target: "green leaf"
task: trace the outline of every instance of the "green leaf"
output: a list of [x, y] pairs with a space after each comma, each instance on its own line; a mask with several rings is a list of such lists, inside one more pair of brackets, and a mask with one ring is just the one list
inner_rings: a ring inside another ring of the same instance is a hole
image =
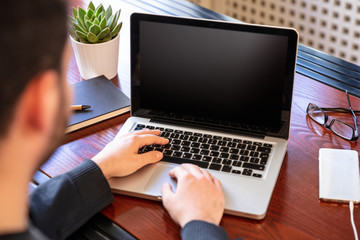
[[111, 24], [114, 18], [114, 15], [113, 15], [109, 18], [111, 19], [107, 19], [107, 23], [106, 26], [110, 27]]
[[93, 3], [92, 2], [91, 0], [88, 6], [88, 10], [91, 9], [93, 11], [95, 11], [95, 7]]
[[69, 16], [69, 19], [70, 23], [77, 23], [77, 20], [71, 16]]
[[92, 15], [93, 17], [94, 11], [92, 9], [88, 9], [88, 11], [86, 15], [87, 18], [90, 19], [91, 19]]
[[77, 30], [76, 29], [75, 33], [78, 38], [82, 39], [87, 40], [87, 35], [82, 32], [81, 32]]
[[96, 25], [92, 25], [89, 29], [89, 32], [94, 33], [92, 34], [98, 35], [101, 31], [101, 30], [100, 26]]
[[87, 31], [86, 32], [87, 28], [85, 26], [84, 20], [80, 19], [82, 18], [77, 17], [77, 21], [80, 27], [84, 30], [85, 30], [86, 33]]
[[90, 43], [88, 41], [80, 38], [81, 39], [79, 39], [81, 43]]
[[120, 22], [111, 32], [111, 38], [113, 38], [119, 33], [122, 26], [122, 22]]
[[78, 14], [77, 9], [73, 7], [72, 10], [73, 14], [73, 18], [76, 18]]
[[110, 35], [110, 28], [106, 27], [108, 28], [103, 29], [97, 36], [99, 40], [103, 40], [105, 38], [109, 35]]
[[103, 6], [101, 3], [97, 8], [95, 12], [95, 16], [98, 17], [103, 10]]
[[109, 19], [110, 18], [112, 14], [112, 10], [111, 5], [109, 5], [106, 11], [106, 15], [105, 13], [106, 19]]
[[106, 17], [104, 16], [101, 21], [99, 25], [100, 26], [102, 30], [106, 28]]
[[83, 32], [83, 33], [87, 34], [87, 31], [81, 27], [76, 23], [72, 23], [73, 28], [76, 30]]
[[92, 23], [88, 20], [86, 20], [85, 25], [88, 30], [89, 30], [89, 29], [92, 25]]
[[84, 20], [84, 16], [86, 15], [86, 11], [80, 7], [78, 7], [78, 17], [83, 20]]
[[114, 17], [115, 16], [112, 23], [111, 23], [110, 27], [111, 31], [113, 31], [119, 19], [120, 13], [121, 10], [119, 10], [115, 13]]
[[109, 35], [111, 34], [107, 35], [104, 39], [98, 41], [101, 42], [106, 42], [111, 40], [111, 35]]
[[89, 32], [87, 36], [88, 41], [91, 43], [97, 43], [98, 42], [98, 38], [97, 37], [94, 33], [90, 32]]
[[101, 21], [104, 15], [104, 12], [100, 12], [102, 13], [97, 17], [99, 21]]
[[93, 24], [99, 25], [99, 21], [96, 17], [95, 20], [94, 19]]

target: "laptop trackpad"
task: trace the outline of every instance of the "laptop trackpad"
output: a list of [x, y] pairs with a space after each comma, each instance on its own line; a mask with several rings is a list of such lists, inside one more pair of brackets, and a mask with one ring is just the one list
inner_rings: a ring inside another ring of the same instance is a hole
[[179, 165], [173, 165], [163, 164], [159, 163], [157, 168], [152, 175], [150, 179], [145, 188], [145, 192], [148, 194], [156, 196], [161, 196], [161, 191], [163, 183], [168, 182], [170, 183], [174, 192], [176, 191], [176, 181], [173, 179], [168, 175], [169, 171]]

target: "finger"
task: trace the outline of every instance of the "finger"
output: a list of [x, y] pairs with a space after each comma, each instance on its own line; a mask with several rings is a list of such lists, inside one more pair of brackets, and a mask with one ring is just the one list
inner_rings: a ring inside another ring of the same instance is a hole
[[161, 131], [157, 129], [153, 130], [147, 129], [140, 129], [142, 130], [137, 130], [130, 132], [128, 132], [132, 135], [141, 135], [148, 134], [157, 135], [157, 136], [161, 134]]
[[190, 173], [183, 167], [184, 164], [181, 165], [176, 167], [169, 171], [169, 176], [174, 179], [178, 180], [178, 182], [185, 176]]
[[213, 181], [215, 185], [218, 189], [219, 190], [223, 191], [221, 182], [215, 177], [213, 177]]
[[144, 134], [142, 135], [138, 135], [136, 139], [135, 140], [138, 147], [139, 148], [144, 147], [142, 146], [154, 144], [164, 145], [168, 143], [169, 143], [169, 141], [168, 139], [153, 135], [149, 134]]
[[182, 164], [183, 167], [189, 172], [193, 175], [197, 177], [199, 177], [203, 176], [203, 174], [200, 168], [200, 167], [197, 166], [192, 164]]
[[167, 210], [168, 206], [170, 206], [172, 205], [171, 202], [174, 196], [174, 193], [171, 186], [168, 182], [166, 182], [162, 185], [161, 193], [162, 197], [162, 201], [164, 206]]
[[200, 169], [200, 170], [202, 173], [208, 180], [209, 181], [213, 183], [215, 183], [214, 180], [213, 176], [207, 171], [204, 169]]
[[157, 151], [152, 151], [148, 152], [140, 154], [137, 155], [137, 158], [140, 163], [141, 167], [151, 163], [154, 163], [159, 161], [163, 158], [163, 154], [161, 152]]

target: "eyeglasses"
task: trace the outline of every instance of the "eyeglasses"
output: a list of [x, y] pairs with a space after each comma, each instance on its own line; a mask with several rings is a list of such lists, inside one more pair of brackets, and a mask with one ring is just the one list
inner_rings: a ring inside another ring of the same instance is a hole
[[[312, 120], [326, 128], [330, 130], [337, 135], [347, 140], [353, 141], [358, 139], [358, 132], [357, 119], [355, 113], [360, 113], [360, 111], [354, 111], [351, 106], [348, 91], [345, 91], [349, 107], [349, 109], [343, 108], [321, 108], [310, 102], [307, 108], [307, 114]], [[325, 112], [326, 111], [338, 112], [345, 113], [351, 113], [353, 118], [355, 127], [352, 126], [338, 119], [332, 119], [330, 123], [331, 124], [327, 124], [328, 116]]]

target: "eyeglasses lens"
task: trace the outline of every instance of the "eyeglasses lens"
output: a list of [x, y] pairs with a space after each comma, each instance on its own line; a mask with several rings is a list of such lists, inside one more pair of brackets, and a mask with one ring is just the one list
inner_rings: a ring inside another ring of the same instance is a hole
[[308, 115], [315, 121], [321, 124], [325, 124], [325, 115], [323, 111], [320, 108], [313, 104], [309, 104], [308, 109]]
[[331, 130], [338, 135], [343, 137], [344, 138], [349, 140], [352, 139], [353, 134], [353, 130], [354, 131], [352, 127], [336, 119], [335, 119], [331, 122], [330, 126]]

